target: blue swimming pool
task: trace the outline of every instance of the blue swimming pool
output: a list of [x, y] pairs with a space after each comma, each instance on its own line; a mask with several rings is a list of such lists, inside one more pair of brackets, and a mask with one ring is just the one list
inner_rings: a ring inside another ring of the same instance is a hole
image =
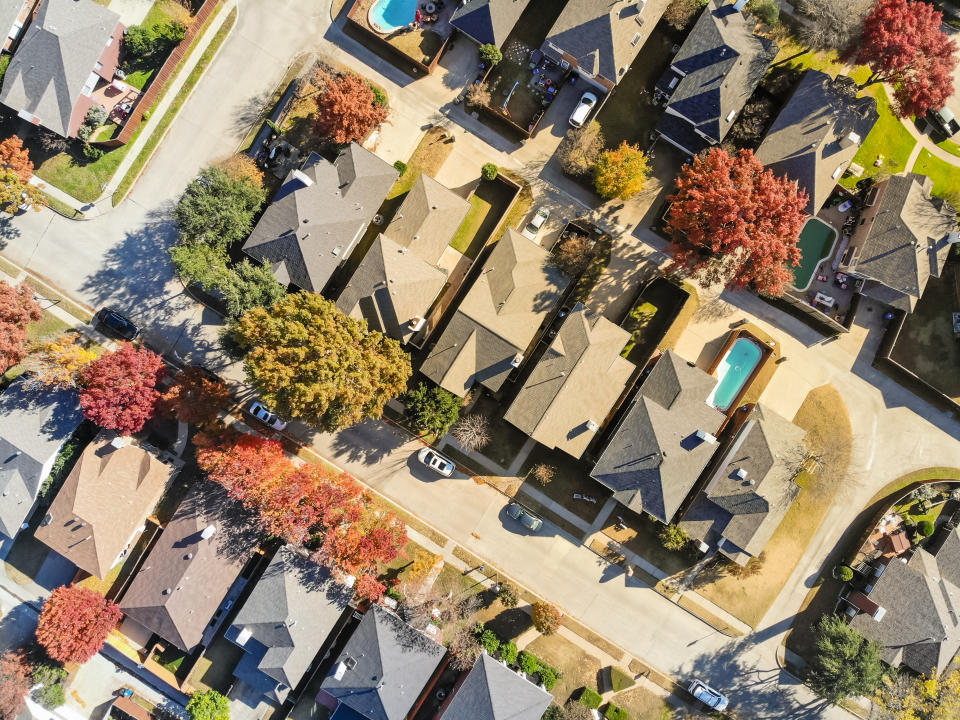
[[759, 346], [753, 341], [744, 337], [739, 337], [721, 360], [716, 371], [719, 381], [706, 401], [723, 412], [727, 412], [735, 400], [755, 369], [762, 359], [762, 352]]
[[415, 16], [418, 5], [418, 0], [378, 0], [370, 9], [368, 16], [370, 24], [383, 33], [390, 33], [415, 21]]

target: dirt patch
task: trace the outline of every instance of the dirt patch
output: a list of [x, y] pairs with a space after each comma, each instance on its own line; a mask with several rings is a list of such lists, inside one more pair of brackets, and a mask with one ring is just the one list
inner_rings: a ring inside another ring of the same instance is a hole
[[658, 536], [659, 529], [663, 527], [661, 523], [657, 522], [642, 514], [634, 512], [623, 506], [618, 506], [611, 515], [609, 525], [601, 530], [605, 535], [619, 543], [627, 549], [639, 555], [669, 576], [687, 571], [695, 562], [687, 553], [668, 550], [664, 547]]
[[588, 687], [597, 691], [598, 675], [603, 666], [599, 659], [589, 654], [573, 643], [557, 635], [539, 637], [525, 648], [529, 652], [548, 664], [559, 670], [562, 676], [551, 692], [558, 704], [563, 705], [580, 687]]
[[612, 702], [627, 711], [630, 715], [631, 720], [667, 720], [672, 717], [672, 708], [662, 698], [651, 691], [641, 687], [637, 687], [614, 696]]

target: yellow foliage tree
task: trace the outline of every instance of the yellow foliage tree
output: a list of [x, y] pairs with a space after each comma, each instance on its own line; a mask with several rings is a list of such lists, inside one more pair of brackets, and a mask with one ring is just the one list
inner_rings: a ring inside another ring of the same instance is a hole
[[47, 386], [68, 388], [76, 386], [79, 372], [98, 357], [97, 353], [79, 344], [80, 336], [75, 333], [65, 333], [56, 338], [40, 342], [32, 348], [31, 356], [26, 363], [27, 369], [33, 372], [35, 381]]
[[255, 161], [249, 156], [241, 154], [234, 154], [216, 165], [223, 170], [231, 180], [238, 181], [247, 180], [259, 188], [263, 188], [263, 173], [257, 166]]
[[954, 720], [960, 716], [960, 670], [955, 670], [939, 678], [933, 673], [931, 678], [923, 676], [911, 677], [903, 675], [895, 679], [886, 678], [875, 705], [879, 712], [879, 720]]
[[442, 556], [426, 551], [419, 551], [414, 558], [411, 569], [409, 574], [411, 579], [416, 580], [426, 577], [436, 565], [438, 562], [442, 561]]
[[649, 174], [649, 158], [635, 145], [628, 144], [624, 141], [616, 150], [604, 150], [594, 167], [594, 182], [597, 193], [605, 199], [618, 199], [625, 200], [635, 195], [644, 188]]
[[22, 180], [14, 170], [9, 168], [0, 170], [0, 209], [11, 215], [15, 215], [21, 206], [26, 206], [38, 211], [47, 205], [46, 197], [38, 188]]

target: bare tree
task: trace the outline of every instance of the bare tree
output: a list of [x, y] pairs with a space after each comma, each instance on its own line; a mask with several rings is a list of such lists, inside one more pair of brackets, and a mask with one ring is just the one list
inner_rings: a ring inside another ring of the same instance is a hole
[[466, 99], [468, 103], [473, 106], [486, 106], [490, 104], [492, 97], [490, 90], [486, 83], [474, 83], [466, 90]]
[[575, 278], [582, 274], [587, 268], [595, 257], [595, 248], [588, 238], [578, 233], [572, 233], [566, 238], [561, 240], [553, 251], [551, 258], [553, 265], [566, 275]]
[[545, 463], [540, 463], [531, 468], [531, 473], [535, 479], [539, 481], [541, 485], [546, 485], [554, 479], [556, 468]]
[[686, 28], [704, 6], [706, 4], [700, 0], [672, 0], [663, 13], [663, 19], [675, 29], [680, 30]]
[[478, 450], [486, 446], [490, 440], [490, 426], [489, 419], [485, 416], [474, 413], [461, 418], [451, 429], [451, 434], [461, 446], [469, 450]]
[[477, 594], [458, 594], [452, 590], [446, 592], [435, 587], [428, 592], [420, 596], [415, 600], [406, 597], [398, 609], [399, 614], [408, 624], [419, 628], [426, 627], [429, 623], [434, 622], [440, 625], [445, 625], [471, 619], [481, 606], [481, 601]]
[[804, 24], [800, 32], [801, 39], [811, 47], [818, 50], [836, 50], [843, 53], [856, 45], [860, 37], [863, 19], [873, 5], [873, 0], [847, 0], [840, 2], [833, 0], [799, 0], [797, 9], [810, 20], [810, 24]]
[[751, 558], [744, 566], [730, 560], [727, 560], [724, 567], [725, 572], [731, 576], [740, 579], [751, 577], [759, 573], [763, 568], [765, 560], [765, 553], [761, 552], [759, 556]]
[[455, 670], [464, 671], [471, 669], [480, 654], [481, 649], [472, 629], [465, 625], [457, 628], [452, 634], [448, 642], [448, 648], [452, 656], [450, 664]]
[[577, 175], [585, 174], [591, 171], [604, 148], [604, 139], [600, 124], [596, 120], [581, 128], [569, 130], [557, 150], [557, 157], [563, 171], [568, 174]]

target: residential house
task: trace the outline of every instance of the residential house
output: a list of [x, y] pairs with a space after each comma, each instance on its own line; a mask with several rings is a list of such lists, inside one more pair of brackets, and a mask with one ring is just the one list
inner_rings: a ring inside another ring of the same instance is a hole
[[553, 696], [545, 690], [507, 667], [484, 652], [477, 659], [468, 673], [462, 677], [438, 715], [438, 720], [539, 720], [553, 700]]
[[333, 580], [329, 569], [313, 562], [284, 545], [275, 555], [225, 633], [226, 638], [245, 650], [233, 673], [238, 682], [231, 691], [231, 697], [238, 697], [255, 708], [264, 700], [268, 706], [277, 707], [284, 702], [291, 691], [299, 685], [319, 652], [345, 623], [349, 616], [349, 604], [354, 591]]
[[904, 666], [921, 674], [942, 673], [960, 651], [960, 530], [953, 528], [943, 543], [932, 552], [920, 548], [904, 563], [905, 558], [893, 558], [885, 565], [880, 564], [862, 592], [853, 591], [845, 599], [849, 606], [848, 614], [855, 613], [849, 625], [879, 644], [883, 660], [894, 668]]
[[76, 393], [72, 390], [29, 386], [26, 377], [20, 376], [0, 396], [0, 495], [0, 558], [6, 557], [19, 531], [32, 514], [41, 484], [49, 475], [58, 454], [65, 441], [70, 438], [83, 419]]
[[630, 67], [655, 21], [643, 33], [644, 19], [642, 14], [647, 0], [610, 0], [604, 3], [593, 0], [568, 0], [540, 48], [546, 56], [565, 67], [570, 67], [584, 80], [604, 93], [613, 89]]
[[2, 50], [12, 52], [30, 20], [40, 0], [5, 0], [0, 3], [0, 31], [6, 30], [7, 34], [3, 42]]
[[853, 79], [842, 75], [835, 77], [811, 68], [804, 75], [771, 127], [757, 151], [757, 158], [778, 177], [785, 175], [809, 194], [807, 213], [814, 216], [824, 204], [878, 118], [876, 99], [868, 96], [857, 98], [857, 85]]
[[933, 181], [925, 176], [910, 174], [904, 176], [894, 176], [876, 186], [876, 197], [862, 212], [848, 246], [837, 251], [841, 255], [840, 269], [862, 280], [861, 294], [900, 310], [911, 312], [923, 292], [930, 276], [939, 277], [952, 244], [960, 240], [957, 230], [956, 211], [942, 199], [931, 195]]
[[464, 396], [476, 382], [494, 392], [499, 390], [511, 372], [521, 364], [528, 347], [535, 339], [538, 330], [562, 295], [570, 280], [550, 264], [550, 252], [509, 227], [491, 252], [473, 286], [466, 295], [421, 367], [421, 372], [436, 383], [459, 396]]
[[420, 704], [422, 696], [429, 692], [446, 651], [444, 647], [382, 607], [374, 604], [361, 619], [321, 685], [318, 701], [321, 705], [336, 706], [330, 720], [405, 720], [413, 715]]
[[773, 40], [753, 34], [754, 18], [738, 9], [746, 3], [742, 0], [734, 6], [722, 0], [711, 0], [702, 13], [666, 72], [657, 83], [655, 97], [667, 99], [666, 108], [656, 131], [665, 140], [691, 155], [718, 144], [723, 140], [741, 110], [760, 82], [780, 48]]
[[64, 482], [36, 533], [35, 537], [90, 575], [103, 579], [128, 551], [136, 536], [145, 529], [145, 520], [160, 499], [174, 470], [128, 438], [119, 438], [104, 430], [82, 453]]
[[759, 556], [800, 492], [800, 487], [795, 481], [799, 463], [805, 454], [803, 450], [804, 431], [778, 414], [758, 404], [724, 453], [710, 478], [684, 515], [680, 524], [692, 538], [705, 543], [740, 565], [746, 565], [750, 559]]
[[333, 274], [350, 255], [400, 173], [393, 167], [356, 143], [351, 143], [332, 164], [316, 153], [311, 153], [300, 168], [290, 172], [243, 246], [244, 252], [252, 258], [269, 264], [280, 284], [320, 293]]
[[718, 448], [716, 436], [726, 417], [707, 401], [718, 380], [667, 349], [659, 358], [640, 388], [635, 399], [620, 421], [591, 473], [593, 478], [612, 490], [617, 500], [636, 512], [643, 512], [666, 524], [670, 522]]
[[636, 366], [620, 355], [630, 338], [630, 333], [582, 305], [577, 303], [504, 415], [504, 419], [547, 447], [560, 449], [577, 458], [582, 456], [622, 394]]
[[204, 632], [258, 544], [257, 532], [237, 504], [229, 500], [225, 490], [213, 483], [206, 482], [195, 486], [181, 503], [141, 566], [119, 605], [127, 619], [160, 636], [164, 641], [189, 654], [202, 641], [209, 641]]
[[530, 0], [462, 0], [453, 14], [449, 23], [462, 33], [478, 44], [491, 44], [499, 48], [503, 45]]
[[44, 127], [65, 137], [74, 137], [93, 103], [92, 94], [99, 84], [112, 82], [117, 67], [124, 27], [118, 14], [91, 0], [45, 0], [27, 30], [3, 77], [0, 101], [27, 121]]
[[447, 284], [449, 271], [441, 265], [441, 259], [457, 229], [470, 209], [469, 202], [423, 173], [407, 194], [390, 224], [371, 246], [338, 299], [337, 305], [348, 316], [366, 319], [370, 328], [407, 343], [425, 323], [428, 311]]

